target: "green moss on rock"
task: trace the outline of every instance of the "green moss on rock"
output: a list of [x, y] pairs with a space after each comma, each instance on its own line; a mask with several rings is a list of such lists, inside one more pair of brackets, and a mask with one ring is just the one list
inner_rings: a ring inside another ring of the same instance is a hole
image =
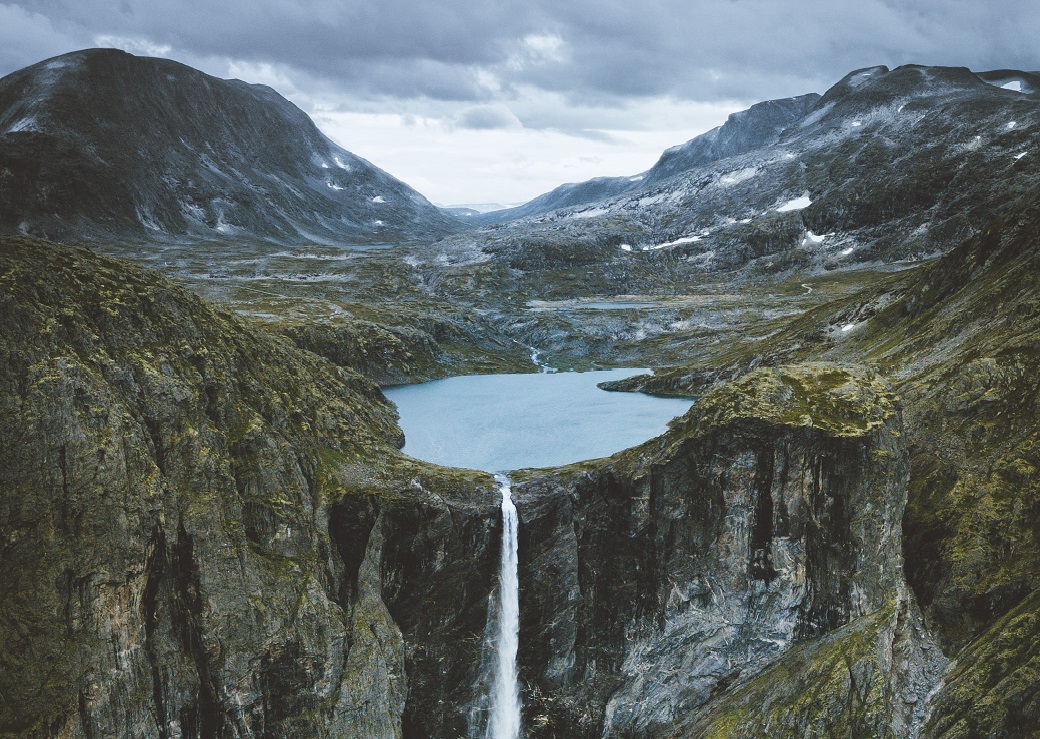
[[702, 718], [675, 737], [699, 736], [708, 739], [730, 739], [734, 737], [871, 737], [894, 736], [886, 729], [885, 677], [879, 658], [884, 649], [883, 641], [895, 609], [884, 609], [863, 617], [834, 633], [795, 647], [778, 662], [746, 684], [732, 688], [728, 695], [706, 709]]
[[1035, 736], [1040, 729], [1040, 591], [1034, 591], [1031, 595], [962, 650], [955, 662], [941, 689], [931, 702], [930, 717], [922, 732], [922, 737], [949, 739], [984, 737]]
[[753, 419], [779, 425], [815, 429], [834, 437], [861, 437], [882, 425], [897, 412], [898, 401], [887, 382], [865, 368], [845, 366], [829, 363], [811, 363], [757, 369], [738, 379], [715, 388], [701, 397], [684, 424], [690, 432], [699, 434], [736, 421]]

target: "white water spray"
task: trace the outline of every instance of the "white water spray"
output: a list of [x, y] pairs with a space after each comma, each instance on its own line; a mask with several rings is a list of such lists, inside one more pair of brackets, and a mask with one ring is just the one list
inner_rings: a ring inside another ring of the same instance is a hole
[[496, 633], [496, 664], [491, 696], [491, 712], [486, 738], [491, 739], [517, 739], [520, 735], [520, 701], [517, 671], [517, 660], [519, 628], [518, 539], [519, 522], [516, 508], [511, 498], [511, 482], [507, 476], [496, 476], [502, 497], [503, 533], [502, 540], [498, 621]]

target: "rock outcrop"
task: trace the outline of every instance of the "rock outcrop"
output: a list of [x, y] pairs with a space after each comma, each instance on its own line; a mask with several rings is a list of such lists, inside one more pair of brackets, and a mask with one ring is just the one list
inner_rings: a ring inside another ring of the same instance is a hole
[[[588, 463], [532, 477], [516, 487], [521, 515], [522, 675], [533, 688], [526, 715], [529, 736], [662, 736], [698, 720], [700, 728], [680, 735], [697, 736], [717, 719], [749, 736], [801, 735], [801, 719], [823, 722], [842, 714], [853, 736], [909, 735], [921, 725], [925, 697], [942, 673], [945, 659], [925, 634], [901, 569], [901, 518], [906, 496], [907, 460], [898, 404], [887, 385], [869, 372], [823, 364], [756, 371], [707, 395], [665, 436], [600, 463]], [[750, 715], [734, 719], [740, 701], [762, 692], [760, 680], [772, 680], [772, 705], [756, 698]], [[771, 709], [785, 714], [791, 721], [765, 721]]]

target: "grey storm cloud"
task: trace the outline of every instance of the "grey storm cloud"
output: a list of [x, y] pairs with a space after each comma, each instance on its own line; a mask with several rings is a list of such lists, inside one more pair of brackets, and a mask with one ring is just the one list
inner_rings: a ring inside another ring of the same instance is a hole
[[468, 107], [455, 114], [454, 121], [458, 127], [476, 130], [485, 130], [519, 128], [522, 122], [503, 104], [487, 104]]
[[[941, 0], [896, 3], [885, 0], [663, 0], [635, 3], [625, 0], [383, 0], [374, 3], [355, 0], [232, 0], [215, 4], [207, 0], [32, 0], [0, 3], [0, 72], [5, 73], [46, 56], [107, 41], [138, 53], [152, 49], [183, 61], [223, 59], [278, 66], [290, 76], [361, 100], [427, 99], [489, 105], [531, 89], [555, 93], [588, 105], [658, 96], [701, 101], [734, 100], [748, 101], [820, 91], [852, 69], [875, 64], [915, 63], [962, 65], [978, 69], [1010, 67], [1040, 69], [1040, 15], [1033, 0], [981, 3]], [[513, 124], [478, 107], [458, 120], [458, 125], [481, 128]]]

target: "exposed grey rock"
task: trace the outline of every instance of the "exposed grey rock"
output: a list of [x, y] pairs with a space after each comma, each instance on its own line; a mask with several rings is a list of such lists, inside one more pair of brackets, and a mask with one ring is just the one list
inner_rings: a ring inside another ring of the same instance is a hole
[[[903, 660], [908, 677], [900, 689], [915, 701], [922, 700], [939, 679], [945, 660], [924, 631], [901, 569], [901, 515], [906, 496], [906, 447], [894, 398], [876, 378], [827, 365], [757, 372], [707, 395], [668, 436], [605, 461], [540, 475], [518, 486], [523, 531], [521, 660], [532, 691], [526, 714], [530, 736], [663, 736], [734, 684], [748, 681], [783, 658], [796, 644], [820, 638], [862, 618], [876, 618], [889, 635], [866, 650], [872, 659]], [[892, 697], [893, 707], [874, 706], [888, 715], [892, 732], [919, 725], [922, 711], [906, 713]], [[898, 641], [908, 646], [895, 657], [878, 655]], [[803, 700], [801, 688], [786, 686], [788, 701]], [[845, 701], [846, 693], [819, 696], [820, 701]]]

